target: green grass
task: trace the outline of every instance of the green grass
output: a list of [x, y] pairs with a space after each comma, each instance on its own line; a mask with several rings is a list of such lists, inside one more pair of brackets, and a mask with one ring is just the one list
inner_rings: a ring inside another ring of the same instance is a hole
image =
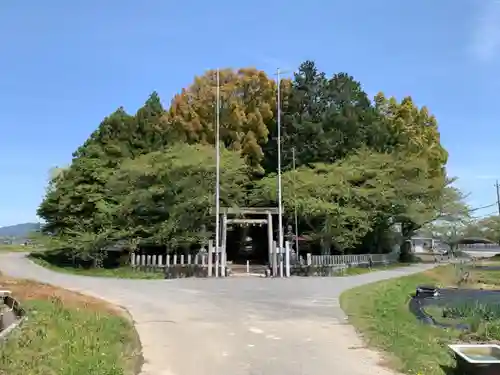
[[[27, 311], [28, 317], [19, 328], [13, 331], [0, 350], [0, 374], [17, 375], [128, 375], [137, 374], [141, 364], [140, 347], [138, 337], [129, 319], [103, 307], [103, 303], [88, 303], [88, 298], [65, 291], [63, 299], [58, 297], [53, 289], [47, 290], [44, 296], [36, 296], [37, 291], [46, 287], [30, 284], [26, 287], [38, 289], [24, 290], [27, 301], [20, 300]], [[15, 284], [14, 288], [20, 289], [19, 284]], [[76, 296], [73, 300], [72, 295]]]
[[441, 375], [446, 374], [446, 368], [454, 366], [454, 361], [446, 345], [459, 340], [460, 332], [425, 325], [419, 322], [409, 310], [408, 303], [417, 285], [439, 283], [449, 286], [453, 273], [452, 267], [440, 267], [431, 271], [405, 277], [380, 282], [360, 287], [344, 292], [340, 298], [341, 306], [349, 317], [350, 322], [361, 332], [368, 344], [381, 350], [386, 353], [389, 366], [397, 370], [410, 374]]
[[493, 270], [475, 269], [471, 269], [471, 274], [474, 281], [479, 284], [483, 284], [487, 286], [491, 286], [494, 288], [498, 288], [498, 285], [500, 285], [500, 270]]
[[443, 287], [456, 285], [463, 271], [470, 271], [470, 277], [464, 288], [479, 288], [489, 284], [493, 287], [500, 284], [500, 271], [488, 271], [466, 266], [464, 270], [449, 264], [419, 274], [388, 280], [351, 289], [341, 295], [340, 302], [350, 321], [363, 336], [368, 344], [384, 352], [387, 357], [389, 366], [399, 371], [409, 374], [442, 375], [448, 374], [456, 363], [446, 345], [456, 342], [484, 342], [500, 340], [500, 308], [495, 305], [466, 301], [454, 306], [429, 306], [424, 309], [438, 322], [451, 324], [464, 323], [470, 327], [467, 332], [430, 326], [420, 323], [409, 310], [408, 303], [417, 285], [436, 285]]
[[39, 265], [57, 272], [86, 276], [109, 277], [117, 278], [140, 279], [164, 279], [164, 275], [161, 271], [153, 272], [138, 270], [125, 266], [113, 268], [80, 268], [68, 266], [60, 266], [50, 263], [41, 257], [30, 254], [29, 257], [32, 261]]
[[38, 249], [34, 248], [31, 246], [24, 246], [20, 244], [0, 244], [0, 252], [30, 252], [39, 251]]

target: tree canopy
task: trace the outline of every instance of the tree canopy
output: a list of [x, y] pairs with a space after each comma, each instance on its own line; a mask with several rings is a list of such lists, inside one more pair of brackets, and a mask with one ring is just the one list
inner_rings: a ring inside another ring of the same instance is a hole
[[463, 230], [463, 236], [470, 238], [475, 238], [488, 240], [497, 244], [500, 245], [500, 215], [490, 215], [474, 220], [470, 220], [466, 226]]
[[[264, 157], [262, 146], [268, 142], [269, 130], [275, 123], [276, 93], [276, 84], [261, 70], [247, 68], [236, 71], [229, 69], [219, 71], [220, 87], [220, 139], [229, 150], [241, 151], [248, 164], [258, 172], [262, 172], [262, 161]], [[200, 77], [196, 77], [192, 85], [173, 98], [171, 107], [166, 115], [167, 121], [171, 123], [177, 138], [185, 142], [215, 144], [216, 116], [216, 71], [212, 70]]]
[[[329, 76], [318, 70], [314, 62], [305, 61], [291, 80], [283, 79], [279, 86], [282, 100], [283, 200], [286, 222], [290, 223], [297, 209], [300, 232], [326, 252], [384, 252], [413, 235], [416, 230], [444, 216], [451, 207], [446, 198], [449, 182], [445, 169], [447, 154], [441, 144], [437, 121], [426, 107], [418, 107], [410, 97], [399, 100], [378, 94], [372, 100], [363, 90], [362, 85], [346, 72], [339, 72]], [[164, 108], [157, 93], [153, 93], [141, 108], [132, 116], [121, 107], [107, 117], [74, 154], [71, 165], [52, 175], [46, 195], [37, 212], [45, 221], [44, 230], [75, 256], [84, 258], [102, 256], [102, 249], [115, 240], [149, 244], [171, 250], [200, 242], [213, 235], [213, 217], [215, 174], [216, 72], [212, 70], [195, 78], [193, 83], [175, 95], [169, 108]], [[276, 174], [277, 164], [277, 83], [262, 71], [252, 68], [220, 69], [221, 203], [227, 206], [277, 206]], [[395, 230], [394, 224], [400, 224], [402, 232]]]

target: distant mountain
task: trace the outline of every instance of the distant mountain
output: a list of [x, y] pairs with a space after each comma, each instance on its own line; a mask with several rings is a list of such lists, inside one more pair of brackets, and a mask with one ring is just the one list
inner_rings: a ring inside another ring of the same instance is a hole
[[20, 224], [9, 226], [0, 227], [0, 237], [8, 237], [25, 238], [32, 232], [40, 229], [41, 225], [40, 223], [24, 223]]

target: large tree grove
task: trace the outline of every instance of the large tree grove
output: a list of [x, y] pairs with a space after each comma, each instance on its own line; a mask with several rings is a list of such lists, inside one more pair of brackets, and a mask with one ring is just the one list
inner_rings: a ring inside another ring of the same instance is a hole
[[[330, 76], [318, 70], [314, 62], [305, 61], [292, 79], [284, 79], [280, 84], [282, 102], [283, 197], [285, 224], [291, 224], [297, 211], [300, 233], [323, 253], [386, 252], [401, 244], [418, 230], [443, 215], [449, 181], [446, 175], [447, 152], [441, 145], [437, 121], [426, 107], [419, 108], [409, 96], [400, 100], [379, 93], [372, 99], [364, 92], [361, 84], [344, 71]], [[153, 246], [168, 251], [177, 251], [213, 236], [215, 163], [216, 71], [207, 71], [173, 98], [170, 107], [164, 108], [157, 93], [153, 93], [141, 108], [133, 115], [120, 108], [110, 114], [75, 152], [70, 166], [53, 171], [45, 196], [37, 213], [44, 221], [44, 232], [56, 241], [60, 249], [75, 258], [102, 260], [104, 247], [116, 242]], [[254, 68], [220, 70], [221, 204], [228, 206], [277, 206], [276, 174], [277, 164], [277, 85], [274, 79]], [[400, 224], [401, 231], [395, 231], [394, 223]]]

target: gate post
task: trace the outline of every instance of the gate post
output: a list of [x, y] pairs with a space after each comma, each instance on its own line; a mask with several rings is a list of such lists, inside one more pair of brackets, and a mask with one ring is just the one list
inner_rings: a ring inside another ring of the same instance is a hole
[[208, 242], [208, 251], [207, 268], [208, 266], [207, 272], [207, 276], [210, 277], [212, 276], [212, 271], [213, 253], [214, 249], [213, 246], [213, 242], [214, 241], [210, 240]]
[[276, 241], [273, 241], [272, 252], [272, 263], [273, 277], [277, 277], [278, 268], [277, 261], [277, 248]]
[[268, 238], [268, 258], [269, 266], [272, 270], [273, 260], [273, 228], [272, 215], [269, 211], [267, 214]]
[[282, 246], [282, 244], [280, 244], [279, 251], [279, 269], [280, 277], [283, 278], [284, 276], [284, 250]]
[[227, 214], [225, 213], [223, 214], [222, 223], [222, 235], [221, 256], [221, 276], [223, 277], [227, 276], [226, 273], [227, 251], [227, 246], [226, 248], [227, 240]]
[[291, 276], [290, 271], [290, 243], [291, 242], [287, 241], [285, 243], [285, 273], [286, 277], [290, 277]]
[[220, 244], [217, 244], [215, 247], [215, 263], [214, 267], [215, 277], [217, 278], [219, 277], [219, 273], [220, 255]]

